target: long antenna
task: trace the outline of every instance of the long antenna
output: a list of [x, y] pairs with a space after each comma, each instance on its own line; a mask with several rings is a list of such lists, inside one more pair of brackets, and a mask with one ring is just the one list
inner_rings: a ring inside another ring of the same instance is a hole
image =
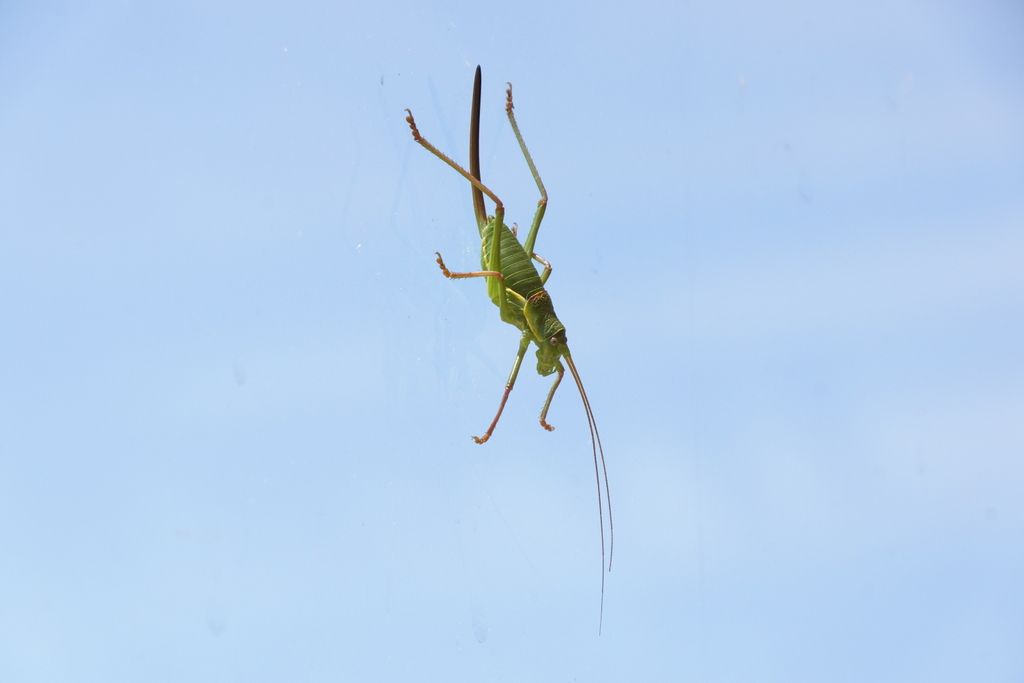
[[609, 485], [605, 458], [598, 430], [591, 406], [578, 372], [570, 354], [566, 353], [564, 357], [576, 382], [587, 416], [591, 437], [599, 512], [601, 547], [601, 594], [599, 624], [599, 636], [603, 625], [603, 610], [605, 587], [605, 542], [603, 518], [604, 514], [604, 507], [602, 503], [601, 478], [602, 473], [604, 480], [604, 497], [607, 507], [609, 526], [609, 543], [607, 571], [611, 571], [614, 547], [614, 529]]

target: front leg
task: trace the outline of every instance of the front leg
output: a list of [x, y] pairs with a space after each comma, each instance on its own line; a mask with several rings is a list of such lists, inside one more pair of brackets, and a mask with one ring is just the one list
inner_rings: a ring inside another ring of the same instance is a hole
[[521, 339], [518, 351], [496, 414], [485, 433], [481, 437], [475, 436], [472, 437], [475, 443], [480, 444], [484, 444], [491, 436], [500, 418], [506, 403], [513, 388], [521, 366], [524, 356], [529, 345], [529, 337], [525, 332]]
[[543, 406], [540, 416], [540, 424], [546, 431], [553, 431], [555, 428], [546, 421], [546, 417], [555, 393], [563, 378], [564, 374], [564, 368], [560, 362], [557, 364], [557, 376], [549, 392], [546, 400]]

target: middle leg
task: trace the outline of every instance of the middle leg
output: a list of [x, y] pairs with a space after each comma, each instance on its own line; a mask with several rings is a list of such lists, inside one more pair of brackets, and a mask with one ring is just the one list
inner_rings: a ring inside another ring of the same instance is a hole
[[505, 276], [500, 272], [487, 270], [466, 272], [452, 272], [446, 266], [439, 252], [435, 252], [437, 262], [443, 274], [446, 278], [453, 279], [480, 277], [487, 277], [496, 278], [502, 282]]
[[543, 265], [544, 269], [540, 276], [542, 285], [545, 284], [552, 271], [552, 267], [551, 263], [542, 257], [535, 253], [532, 253], [532, 258]]

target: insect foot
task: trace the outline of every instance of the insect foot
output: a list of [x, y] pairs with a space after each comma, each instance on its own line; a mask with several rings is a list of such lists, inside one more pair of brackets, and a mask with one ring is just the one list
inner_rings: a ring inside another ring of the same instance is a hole
[[490, 434], [486, 434], [482, 437], [472, 436], [473, 441], [478, 444], [483, 444], [487, 442], [490, 437]]
[[540, 424], [545, 430], [549, 431], [554, 431], [555, 427], [547, 422], [542, 416], [540, 419]]
[[452, 273], [447, 268], [439, 252], [435, 252], [436, 257], [436, 261], [445, 277], [449, 278], [453, 277]]
[[407, 115], [406, 120], [410, 127], [412, 132], [413, 137], [416, 142], [420, 142], [422, 138], [418, 130], [412, 114], [410, 109], [406, 109]]
[[509, 82], [507, 82], [506, 99], [506, 112], [511, 113], [514, 107], [513, 103], [512, 94], [512, 84]]

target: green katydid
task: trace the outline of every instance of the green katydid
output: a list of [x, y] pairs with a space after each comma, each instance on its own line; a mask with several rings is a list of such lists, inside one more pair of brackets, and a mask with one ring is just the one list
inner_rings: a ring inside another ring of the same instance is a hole
[[[452, 272], [446, 266], [440, 254], [436, 253], [436, 260], [446, 278], [485, 278], [489, 297], [499, 309], [501, 319], [521, 331], [519, 347], [496, 414], [484, 434], [472, 439], [479, 444], [485, 443], [492, 435], [515, 383], [525, 354], [531, 343], [536, 346], [537, 372], [542, 376], [556, 375], [540, 413], [540, 426], [549, 431], [553, 429], [546, 419], [551, 402], [564, 374], [563, 359], [568, 366], [579, 391], [590, 429], [601, 531], [601, 601], [599, 625], [603, 622], [605, 563], [604, 504], [602, 500], [602, 479], [608, 518], [609, 540], [607, 567], [611, 571], [614, 541], [610, 493], [603, 449], [589, 400], [567, 345], [565, 327], [556, 316], [551, 299], [544, 286], [552, 270], [551, 264], [533, 251], [537, 234], [547, 206], [547, 192], [521, 134], [513, 112], [512, 87], [508, 84], [505, 107], [509, 122], [541, 195], [528, 233], [522, 245], [518, 240], [516, 230], [504, 224], [504, 204], [481, 180], [479, 153], [479, 130], [481, 91], [481, 71], [478, 65], [475, 75], [471, 113], [469, 153], [471, 166], [469, 172], [435, 147], [420, 134], [410, 110], [406, 119], [415, 141], [471, 182], [474, 211], [482, 244], [481, 251], [482, 271]], [[485, 212], [484, 194], [495, 203], [495, 214], [489, 217]], [[532, 259], [544, 267], [539, 274]]]

